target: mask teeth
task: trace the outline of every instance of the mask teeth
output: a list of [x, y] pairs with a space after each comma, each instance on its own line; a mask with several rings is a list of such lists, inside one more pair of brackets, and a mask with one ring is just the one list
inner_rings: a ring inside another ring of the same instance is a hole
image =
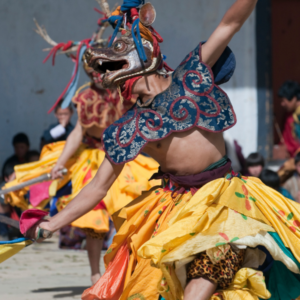
[[157, 62], [157, 58], [153, 58], [153, 60], [151, 66], [145, 70], [143, 70], [139, 72], [132, 74], [124, 76], [121, 77], [116, 80], [117, 81], [128, 78], [129, 77], [131, 77], [137, 75], [145, 74], [153, 70], [154, 69]]
[[[116, 79], [116, 82], [120, 80], [128, 78], [134, 76], [145, 74], [153, 70], [154, 69], [157, 62], [157, 58], [155, 56], [152, 61], [151, 66], [146, 69], [136, 73], [120, 77]], [[149, 47], [152, 53], [153, 53], [153, 45], [148, 41], [143, 38], [142, 39], [142, 43], [144, 44], [148, 44]]]

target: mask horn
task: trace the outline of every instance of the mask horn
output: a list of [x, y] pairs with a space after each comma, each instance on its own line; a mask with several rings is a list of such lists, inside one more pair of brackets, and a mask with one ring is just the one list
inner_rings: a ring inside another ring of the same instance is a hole
[[146, 27], [151, 25], [155, 22], [156, 16], [156, 11], [154, 7], [151, 3], [147, 3], [143, 5], [140, 10], [139, 13], [140, 22]]

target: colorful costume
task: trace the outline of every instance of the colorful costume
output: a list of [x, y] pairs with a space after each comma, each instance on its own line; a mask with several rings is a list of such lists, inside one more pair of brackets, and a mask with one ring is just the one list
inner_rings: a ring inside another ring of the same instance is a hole
[[[102, 149], [102, 141], [86, 135], [84, 142], [71, 159], [67, 162], [66, 167], [69, 171], [67, 175], [62, 179], [51, 182], [42, 183], [11, 194], [7, 197], [10, 204], [20, 207], [23, 209], [32, 208], [49, 209], [48, 203], [53, 196], [57, 198], [56, 206], [59, 211], [65, 207], [80, 191], [82, 188], [92, 180], [105, 157], [105, 153]], [[93, 210], [74, 222], [72, 225], [84, 229], [88, 233], [92, 235], [99, 233], [108, 231], [108, 220], [109, 216], [106, 210], [112, 215], [130, 202], [136, 197], [140, 195], [142, 191], [152, 186], [148, 180], [157, 169], [158, 165], [153, 159], [140, 155], [136, 160], [127, 164], [117, 180], [113, 185], [110, 190], [104, 201], [105, 205], [101, 203]], [[98, 89], [93, 85], [78, 93], [72, 100], [77, 107], [79, 119], [81, 126], [85, 128], [96, 126], [100, 129], [105, 127], [120, 118], [125, 108], [121, 103], [118, 93], [113, 99], [111, 91], [104, 92]], [[10, 187], [16, 184], [33, 178], [45, 173], [50, 172], [63, 150], [65, 142], [60, 142], [46, 145], [41, 154], [41, 159], [37, 162], [15, 167], [17, 179], [5, 186]], [[72, 191], [69, 190], [66, 195], [59, 197], [61, 188], [68, 189], [67, 185], [70, 180], [72, 183]], [[30, 189], [29, 204], [24, 196]]]
[[[184, 288], [190, 279], [204, 277], [218, 284], [217, 293], [212, 296], [211, 300], [230, 299], [250, 300], [267, 299], [290, 300], [300, 296], [300, 223], [299, 204], [285, 198], [277, 192], [266, 186], [258, 179], [244, 177], [231, 171], [231, 162], [225, 157], [199, 174], [180, 176], [160, 172], [152, 178], [163, 180], [162, 185], [153, 188], [126, 207], [118, 215], [124, 222], [114, 239], [104, 258], [107, 268], [106, 272], [94, 286], [84, 292], [82, 300], [107, 299], [131, 300], [136, 299], [156, 300], [162, 297], [168, 300], [183, 299]], [[236, 120], [232, 106], [225, 92], [216, 85], [223, 70], [218, 69], [219, 64], [224, 65], [224, 53], [212, 70], [201, 60], [201, 44], [189, 54], [174, 72], [169, 88], [144, 104], [138, 100], [136, 105], [103, 133], [104, 151], [113, 164], [127, 163], [136, 157], [147, 143], [162, 140], [174, 132], [183, 132], [196, 127], [211, 132], [222, 132], [233, 126]], [[133, 38], [134, 42], [141, 45], [147, 55], [147, 65], [153, 65], [162, 56], [155, 43], [157, 34], [151, 26], [147, 26], [142, 21], [136, 24], [136, 8], [131, 10], [126, 6], [130, 1], [125, 1], [119, 11], [126, 13], [126, 20], [132, 20], [133, 24], [124, 24], [132, 29], [132, 36], [135, 35], [134, 26], [139, 26], [142, 38], [141, 43], [137, 43], [138, 37]], [[122, 49], [122, 43], [131, 44], [131, 35], [127, 32], [107, 49], [93, 48], [86, 53], [88, 63], [101, 71], [105, 71], [107, 64], [117, 60], [112, 54], [113, 49]], [[108, 84], [122, 81], [127, 70], [119, 70], [103, 75], [103, 80]], [[149, 55], [149, 37], [141, 31], [152, 34], [153, 47], [156, 55]], [[130, 60], [135, 54], [132, 49], [130, 55], [125, 51], [119, 55], [118, 59]], [[137, 44], [135, 50], [143, 60], [142, 52]], [[123, 18], [121, 13], [117, 25], [122, 24]], [[232, 76], [232, 72], [227, 72], [227, 80]]]

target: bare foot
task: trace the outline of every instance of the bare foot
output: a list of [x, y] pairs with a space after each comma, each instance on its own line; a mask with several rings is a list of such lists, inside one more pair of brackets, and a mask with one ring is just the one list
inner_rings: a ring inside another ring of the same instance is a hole
[[99, 273], [95, 274], [91, 276], [92, 285], [96, 284], [99, 279], [101, 278], [101, 274]]

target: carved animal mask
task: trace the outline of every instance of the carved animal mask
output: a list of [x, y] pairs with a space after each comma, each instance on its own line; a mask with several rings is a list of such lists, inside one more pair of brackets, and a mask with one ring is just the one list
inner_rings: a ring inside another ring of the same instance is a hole
[[83, 65], [84, 70], [87, 75], [91, 80], [94, 83], [98, 85], [101, 85], [102, 88], [102, 84], [101, 75], [94, 70], [93, 68], [89, 67], [87, 63], [84, 62]]
[[111, 47], [103, 48], [95, 46], [88, 49], [86, 51], [83, 58], [85, 62], [97, 72], [101, 74], [102, 83], [105, 88], [110, 88], [114, 86], [120, 86], [127, 80], [134, 77], [152, 73], [156, 71], [161, 64], [162, 60], [161, 52], [157, 57], [153, 57], [153, 46], [151, 42], [145, 39], [142, 39], [143, 46], [146, 54], [147, 60], [146, 62], [141, 61], [133, 39], [130, 32], [127, 32], [113, 43]]

